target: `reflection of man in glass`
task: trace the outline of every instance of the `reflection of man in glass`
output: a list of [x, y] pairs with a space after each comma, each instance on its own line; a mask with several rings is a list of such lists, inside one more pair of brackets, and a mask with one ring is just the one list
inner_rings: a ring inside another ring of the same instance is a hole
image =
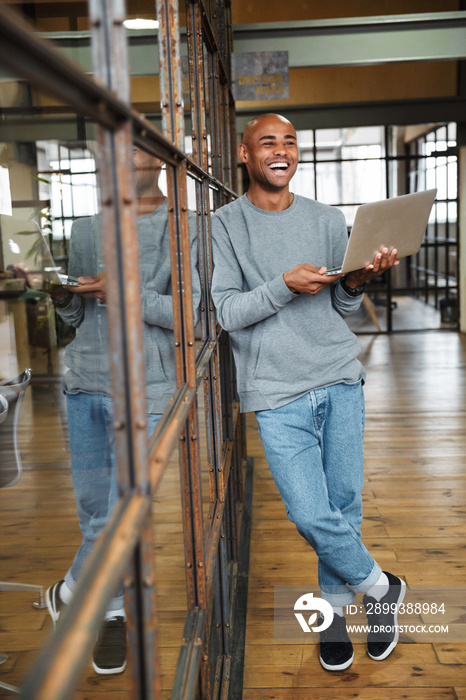
[[[118, 496], [114, 452], [114, 431], [110, 379], [105, 274], [103, 266], [99, 216], [75, 220], [72, 228], [70, 245], [69, 274], [77, 278], [81, 285], [62, 290], [55, 302], [59, 314], [67, 322], [77, 328], [76, 337], [66, 350], [65, 361], [68, 368], [65, 379], [73, 481], [82, 536], [82, 543], [64, 579], [49, 588], [46, 595], [48, 608], [55, 624], [64, 605], [68, 603], [79, 580], [84, 563], [112, 511]], [[160, 160], [135, 147], [133, 153], [136, 192], [138, 199], [138, 231], [142, 314], [145, 353], [148, 429], [152, 433], [176, 385], [173, 345], [173, 318], [167, 200], [158, 186], [162, 164]], [[98, 674], [122, 673], [126, 665], [126, 630], [122, 585], [110, 604], [93, 656], [93, 666]], [[193, 274], [195, 310], [199, 300], [198, 276]], [[192, 262], [197, 262], [196, 237], [192, 236]]]

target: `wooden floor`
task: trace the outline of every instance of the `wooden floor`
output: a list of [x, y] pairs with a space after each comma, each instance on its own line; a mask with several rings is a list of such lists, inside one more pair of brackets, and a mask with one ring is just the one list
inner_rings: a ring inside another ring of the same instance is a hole
[[[466, 476], [466, 338], [453, 333], [436, 332], [390, 336], [363, 336], [360, 340], [368, 373], [366, 388], [367, 411], [364, 539], [383, 567], [405, 577], [409, 584], [466, 585], [466, 531], [465, 518]], [[362, 645], [357, 645], [355, 663], [346, 672], [330, 674], [321, 669], [313, 644], [274, 644], [273, 617], [273, 585], [317, 582], [315, 557], [288, 520], [264, 460], [253, 417], [249, 415], [248, 452], [255, 456], [254, 501], [244, 687], [244, 700], [284, 699], [297, 700], [326, 700], [356, 698], [367, 700], [405, 698], [466, 700], [466, 647], [455, 643], [400, 644], [392, 656], [381, 664], [369, 660]], [[0, 579], [51, 585], [65, 573], [80, 541], [71, 482], [66, 423], [60, 385], [34, 384], [23, 410], [21, 441], [25, 472], [19, 485], [0, 491]], [[163, 699], [170, 696], [186, 610], [178, 468], [174, 459], [157, 494], [154, 523], [160, 629]], [[24, 593], [0, 593], [0, 650], [9, 654], [9, 660], [0, 667], [0, 679], [19, 684], [38, 651], [53, 630], [48, 613], [32, 609], [32, 596]], [[70, 700], [95, 700], [128, 697], [129, 673], [114, 677], [97, 676], [88, 664]]]
[[[466, 604], [466, 338], [453, 333], [434, 333], [361, 337], [362, 360], [367, 369], [364, 509], [363, 540], [382, 567], [403, 577], [409, 585], [463, 586], [463, 603]], [[243, 700], [327, 700], [357, 698], [368, 700], [393, 700], [403, 698], [429, 700], [466, 700], [466, 645], [452, 642], [399, 644], [391, 656], [383, 662], [372, 661], [366, 654], [365, 643], [355, 644], [355, 661], [345, 672], [330, 673], [321, 668], [316, 644], [282, 644], [274, 642], [273, 593], [275, 585], [317, 584], [317, 558], [288, 520], [265, 461], [253, 417], [249, 415], [248, 450], [255, 458], [255, 468], [244, 687]]]

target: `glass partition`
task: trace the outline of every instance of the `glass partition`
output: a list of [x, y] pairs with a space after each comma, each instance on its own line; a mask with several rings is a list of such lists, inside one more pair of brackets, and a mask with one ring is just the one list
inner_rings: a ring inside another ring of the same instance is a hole
[[[234, 599], [241, 489], [245, 455], [227, 336], [219, 334], [210, 295], [211, 264], [210, 217], [215, 207], [233, 198], [231, 93], [223, 70], [221, 86], [214, 87], [219, 50], [227, 65], [227, 7], [188, 5], [185, 16], [174, 0], [157, 4], [158, 31], [125, 29], [123, 3], [93, 0], [89, 3], [34, 3], [11, 12], [7, 2], [0, 6], [0, 95], [3, 117], [0, 128], [1, 225], [0, 290], [0, 417], [2, 458], [6, 453], [14, 468], [22, 461], [23, 472], [1, 484], [2, 552], [6, 551], [5, 579], [37, 587], [39, 609], [32, 606], [36, 588], [12, 592], [8, 581], [0, 583], [0, 623], [10, 631], [2, 639], [8, 659], [1, 667], [0, 687], [21, 686], [21, 697], [54, 699], [93, 696], [182, 697], [211, 696], [218, 678], [228, 687]], [[181, 56], [194, 53], [192, 32], [179, 33], [189, 20], [198, 30], [202, 52], [209, 37], [207, 76], [201, 60], [190, 66], [189, 112], [180, 98]], [[155, 19], [155, 7], [130, 1], [127, 6], [130, 19]], [[75, 53], [73, 65], [59, 57]]]

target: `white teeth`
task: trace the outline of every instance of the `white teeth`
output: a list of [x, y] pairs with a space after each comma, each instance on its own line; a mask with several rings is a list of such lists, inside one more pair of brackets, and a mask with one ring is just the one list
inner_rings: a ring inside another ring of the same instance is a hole
[[274, 163], [269, 166], [269, 167], [273, 169], [287, 169], [288, 165], [285, 163]]

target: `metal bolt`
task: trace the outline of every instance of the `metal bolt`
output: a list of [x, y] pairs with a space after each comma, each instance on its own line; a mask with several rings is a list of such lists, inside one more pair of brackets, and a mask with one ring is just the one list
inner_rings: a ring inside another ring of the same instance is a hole
[[191, 439], [193, 442], [196, 441], [197, 441], [197, 436], [195, 435], [193, 435], [192, 434]]
[[198, 566], [199, 568], [203, 568], [204, 565], [202, 561], [200, 562], [198, 562]]
[[187, 568], [192, 568], [192, 563], [189, 562], [186, 564]]
[[136, 426], [137, 428], [142, 430], [147, 428], [147, 423], [143, 420], [139, 420], [136, 422]]
[[122, 430], [124, 427], [124, 423], [121, 421], [116, 421], [114, 424], [115, 431], [116, 430]]

